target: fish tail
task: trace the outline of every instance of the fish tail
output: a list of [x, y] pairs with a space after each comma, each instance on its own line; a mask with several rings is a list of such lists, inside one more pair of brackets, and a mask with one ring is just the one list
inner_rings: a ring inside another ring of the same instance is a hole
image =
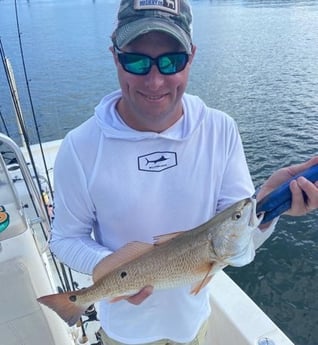
[[77, 295], [73, 290], [69, 292], [49, 295], [43, 296], [37, 299], [37, 301], [45, 305], [55, 311], [69, 326], [73, 326], [80, 318], [83, 313], [84, 313], [88, 306], [76, 303]]

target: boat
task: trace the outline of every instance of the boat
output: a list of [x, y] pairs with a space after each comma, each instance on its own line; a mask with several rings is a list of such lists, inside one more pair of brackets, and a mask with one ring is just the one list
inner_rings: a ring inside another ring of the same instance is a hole
[[[0, 319], [1, 343], [13, 345], [37, 345], [41, 344], [56, 345], [101, 344], [98, 334], [99, 325], [98, 318], [98, 304], [90, 307], [76, 326], [69, 327], [54, 312], [37, 302], [37, 297], [47, 294], [81, 288], [91, 284], [91, 277], [74, 272], [58, 261], [49, 250], [48, 241], [50, 234], [52, 193], [49, 186], [54, 186], [52, 175], [55, 159], [61, 140], [32, 145], [28, 148], [20, 147], [10, 138], [0, 132], [0, 141], [5, 148], [4, 152], [12, 151], [15, 159], [6, 162], [5, 153], [1, 152], [0, 159], [0, 301], [1, 308]], [[206, 341], [206, 345], [292, 345], [293, 343], [287, 336], [224, 271], [220, 271], [212, 278], [210, 303], [212, 308]]]

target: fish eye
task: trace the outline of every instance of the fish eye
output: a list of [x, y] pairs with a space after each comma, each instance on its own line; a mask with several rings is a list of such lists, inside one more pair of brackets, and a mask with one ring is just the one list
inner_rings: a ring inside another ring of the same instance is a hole
[[240, 219], [242, 215], [240, 211], [235, 212], [232, 216], [232, 219], [235, 220], [239, 220]]
[[73, 302], [76, 302], [77, 298], [76, 295], [71, 295], [70, 297], [69, 295], [69, 300]]

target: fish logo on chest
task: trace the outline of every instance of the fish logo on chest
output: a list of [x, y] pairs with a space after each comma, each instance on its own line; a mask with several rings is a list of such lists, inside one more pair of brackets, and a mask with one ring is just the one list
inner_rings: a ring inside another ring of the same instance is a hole
[[155, 172], [160, 172], [167, 169], [177, 166], [177, 156], [176, 152], [166, 151], [158, 151], [156, 152], [155, 152], [144, 155], [138, 157], [138, 170], [142, 171]]

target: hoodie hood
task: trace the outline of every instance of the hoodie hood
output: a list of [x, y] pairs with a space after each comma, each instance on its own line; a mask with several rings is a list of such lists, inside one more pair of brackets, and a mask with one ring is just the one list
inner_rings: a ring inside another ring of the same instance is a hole
[[147, 139], [162, 138], [179, 141], [186, 140], [201, 124], [207, 112], [207, 108], [203, 102], [199, 97], [186, 94], [185, 93], [182, 99], [184, 114], [176, 123], [166, 130], [160, 133], [155, 132], [141, 131], [136, 130], [128, 126], [121, 118], [116, 109], [116, 105], [121, 97], [122, 94], [120, 89], [105, 96], [95, 108], [95, 116], [96, 122], [106, 137], [116, 139], [122, 139], [136, 141]]

